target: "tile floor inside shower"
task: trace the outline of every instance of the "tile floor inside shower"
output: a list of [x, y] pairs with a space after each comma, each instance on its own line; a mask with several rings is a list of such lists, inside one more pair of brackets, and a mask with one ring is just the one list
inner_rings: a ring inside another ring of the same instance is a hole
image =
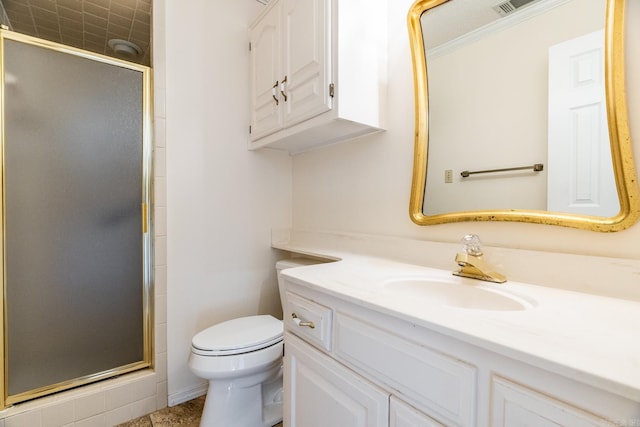
[[[205, 397], [202, 396], [179, 405], [162, 409], [153, 413], [117, 426], [118, 427], [173, 427], [177, 426], [184, 427], [199, 427], [200, 419], [204, 404]], [[282, 423], [280, 423], [273, 427], [282, 427]]]

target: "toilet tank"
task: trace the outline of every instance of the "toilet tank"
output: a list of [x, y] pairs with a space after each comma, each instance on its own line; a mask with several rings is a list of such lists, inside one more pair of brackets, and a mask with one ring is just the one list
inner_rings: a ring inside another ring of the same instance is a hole
[[278, 286], [281, 303], [283, 313], [286, 307], [285, 294], [283, 285], [283, 281], [281, 277], [281, 271], [285, 269], [318, 264], [324, 263], [329, 261], [317, 259], [305, 258], [302, 257], [298, 258], [293, 258], [281, 260], [276, 263], [276, 267]]

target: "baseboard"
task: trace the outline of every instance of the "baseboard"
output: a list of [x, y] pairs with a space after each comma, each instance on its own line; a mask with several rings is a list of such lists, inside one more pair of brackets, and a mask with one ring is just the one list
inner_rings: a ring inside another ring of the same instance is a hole
[[170, 407], [175, 406], [198, 397], [205, 395], [207, 391], [208, 386], [208, 382], [203, 382], [193, 387], [179, 391], [179, 392], [168, 395], [168, 404]]

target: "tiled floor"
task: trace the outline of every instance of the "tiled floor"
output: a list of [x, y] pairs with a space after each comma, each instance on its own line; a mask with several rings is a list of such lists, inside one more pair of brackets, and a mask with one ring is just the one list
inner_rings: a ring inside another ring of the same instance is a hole
[[[173, 427], [177, 426], [182, 427], [199, 427], [200, 419], [204, 404], [204, 396], [173, 407], [165, 408], [148, 415], [117, 426], [118, 427]], [[273, 427], [282, 427], [282, 423], [280, 423]]]

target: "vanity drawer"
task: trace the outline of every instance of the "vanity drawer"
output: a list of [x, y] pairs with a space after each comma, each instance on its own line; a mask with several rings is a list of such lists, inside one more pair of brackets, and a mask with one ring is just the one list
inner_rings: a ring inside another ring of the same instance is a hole
[[310, 300], [289, 292], [286, 295], [287, 307], [283, 314], [283, 317], [288, 330], [310, 343], [329, 351], [331, 350], [331, 340], [332, 310], [329, 308]]
[[372, 378], [375, 378], [395, 390], [400, 397], [421, 408], [447, 426], [475, 426], [476, 367], [444, 354], [427, 348], [392, 334], [369, 323], [337, 312], [335, 318], [334, 354]]

